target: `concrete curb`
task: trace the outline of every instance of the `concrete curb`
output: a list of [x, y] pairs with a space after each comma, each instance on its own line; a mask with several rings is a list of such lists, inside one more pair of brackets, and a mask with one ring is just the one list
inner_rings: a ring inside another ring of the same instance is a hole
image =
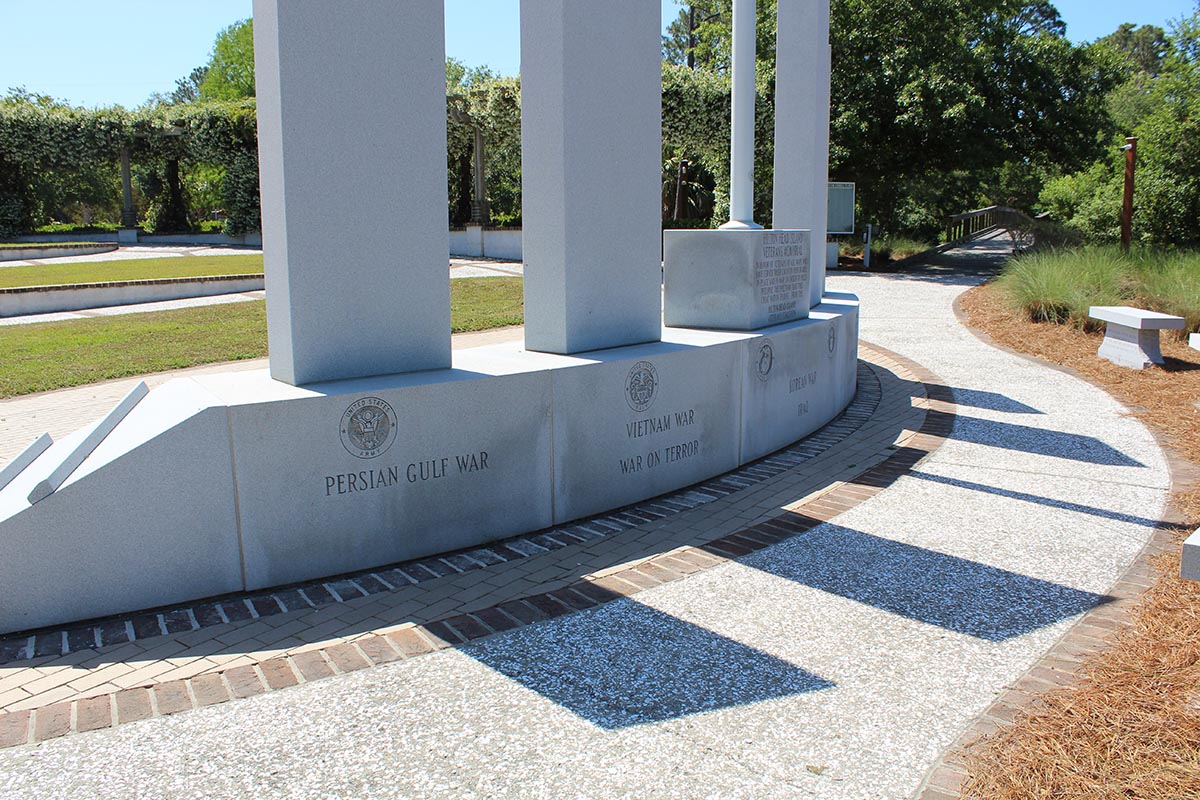
[[0, 289], [0, 318], [74, 311], [123, 305], [130, 305], [264, 290], [264, 276], [260, 274], [230, 275], [111, 282], [54, 286], [41, 286]]
[[92, 255], [114, 251], [118, 249], [118, 245], [114, 243], [99, 243], [90, 245], [76, 245], [72, 246], [52, 244], [38, 247], [8, 247], [0, 248], [0, 262], [33, 260], [48, 258], [59, 258]]

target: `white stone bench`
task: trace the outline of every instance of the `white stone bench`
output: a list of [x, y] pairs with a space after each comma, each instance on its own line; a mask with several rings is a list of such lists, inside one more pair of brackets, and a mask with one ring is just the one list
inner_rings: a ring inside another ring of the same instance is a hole
[[1184, 543], [1182, 551], [1181, 577], [1186, 580], [1200, 581], [1200, 530], [1196, 530]]
[[1189, 335], [1189, 346], [1194, 349], [1200, 350], [1200, 333], [1194, 333]]
[[1090, 307], [1089, 317], [1106, 322], [1105, 336], [1097, 355], [1119, 365], [1142, 370], [1151, 364], [1164, 364], [1159, 342], [1159, 330], [1182, 330], [1186, 324], [1184, 318], [1125, 306], [1111, 307]]

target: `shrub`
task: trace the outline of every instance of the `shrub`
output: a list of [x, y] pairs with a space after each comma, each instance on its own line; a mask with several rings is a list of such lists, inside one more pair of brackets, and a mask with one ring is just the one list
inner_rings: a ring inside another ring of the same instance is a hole
[[1087, 330], [1096, 330], [1103, 324], [1088, 318], [1089, 307], [1103, 305], [1130, 305], [1186, 317], [1189, 331], [1200, 329], [1200, 253], [1136, 247], [1128, 256], [1115, 246], [1089, 246], [1064, 250], [1049, 249], [1025, 254], [1010, 260], [997, 282], [1011, 302], [1032, 320], [1068, 324]]

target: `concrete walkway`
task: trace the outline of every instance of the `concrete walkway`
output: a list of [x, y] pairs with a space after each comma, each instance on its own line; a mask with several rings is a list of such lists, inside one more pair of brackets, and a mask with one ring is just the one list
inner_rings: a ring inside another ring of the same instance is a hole
[[[909, 798], [929, 769], [1001, 692], [1019, 681], [1082, 615], [1101, 604], [1148, 540], [1165, 506], [1171, 475], [1153, 436], [1106, 394], [1071, 376], [985, 345], [954, 319], [952, 300], [994, 264], [1007, 242], [990, 240], [941, 256], [931, 269], [904, 275], [831, 274], [828, 288], [862, 297], [862, 328], [863, 346], [862, 390], [850, 434], [711, 488], [711, 499], [671, 502], [679, 510], [624, 514], [623, 528], [580, 541], [501, 563], [463, 567], [415, 585], [366, 587], [356, 599], [293, 611], [289, 600], [273, 599], [272, 615], [201, 625], [192, 609], [185, 634], [168, 634], [168, 614], [157, 615], [161, 636], [91, 651], [8, 660], [0, 670], [0, 737], [105, 728], [0, 750], [0, 798], [99, 797]], [[535, 613], [557, 598], [585, 610]], [[148, 720], [120, 724], [141, 697]], [[64, 402], [54, 416], [66, 418], [76, 404]]]

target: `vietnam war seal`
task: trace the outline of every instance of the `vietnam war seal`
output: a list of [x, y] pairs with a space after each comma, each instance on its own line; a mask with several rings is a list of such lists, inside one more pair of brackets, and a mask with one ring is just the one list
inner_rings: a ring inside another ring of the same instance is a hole
[[640, 361], [635, 364], [629, 372], [625, 384], [626, 398], [629, 405], [635, 412], [642, 412], [648, 409], [653, 402], [658, 384], [658, 376], [654, 367], [649, 361]]

